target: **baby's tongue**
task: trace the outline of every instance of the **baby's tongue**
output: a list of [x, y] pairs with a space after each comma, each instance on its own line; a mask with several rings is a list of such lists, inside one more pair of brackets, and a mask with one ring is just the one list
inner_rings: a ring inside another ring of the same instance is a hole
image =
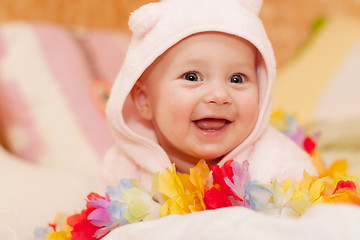
[[207, 118], [205, 119], [197, 120], [196, 123], [199, 128], [203, 130], [215, 130], [220, 129], [225, 126], [225, 125], [227, 121], [224, 119], [215, 119]]

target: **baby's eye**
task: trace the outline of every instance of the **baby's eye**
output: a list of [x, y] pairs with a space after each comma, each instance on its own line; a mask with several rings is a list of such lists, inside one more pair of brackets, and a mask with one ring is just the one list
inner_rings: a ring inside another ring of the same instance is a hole
[[189, 81], [201, 81], [201, 79], [199, 75], [197, 73], [193, 72], [189, 72], [185, 74], [181, 77]]
[[232, 76], [231, 77], [229, 80], [230, 83], [241, 83], [245, 82], [245, 77], [243, 75], [239, 74], [236, 74]]

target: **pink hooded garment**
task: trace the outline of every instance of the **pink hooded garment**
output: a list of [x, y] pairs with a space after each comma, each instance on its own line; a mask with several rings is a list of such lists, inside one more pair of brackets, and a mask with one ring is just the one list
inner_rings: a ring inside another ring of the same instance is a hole
[[108, 151], [105, 157], [101, 174], [102, 186], [113, 185], [118, 185], [121, 178], [137, 178], [146, 186], [150, 186], [152, 174], [156, 172], [163, 172], [165, 167], [171, 167], [171, 163], [166, 153], [158, 143], [151, 123], [141, 118], [136, 109], [129, 94], [135, 83], [146, 69], [164, 52], [182, 39], [196, 33], [212, 31], [221, 32], [241, 37], [252, 43], [258, 50], [257, 78], [259, 89], [259, 115], [255, 126], [251, 134], [238, 146], [230, 152], [220, 161], [219, 165], [230, 159], [240, 162], [248, 159], [250, 179], [267, 183], [274, 177], [281, 181], [288, 179], [301, 180], [304, 169], [311, 174], [317, 174], [308, 155], [284, 135], [269, 125], [269, 120], [271, 112], [271, 96], [276, 73], [276, 66], [272, 48], [258, 14], [262, 4], [262, 0], [164, 0], [158, 3], [151, 3], [143, 6], [131, 14], [129, 22], [133, 35], [126, 57], [120, 72], [115, 81], [107, 106], [107, 117], [113, 134], [116, 140], [116, 145]]

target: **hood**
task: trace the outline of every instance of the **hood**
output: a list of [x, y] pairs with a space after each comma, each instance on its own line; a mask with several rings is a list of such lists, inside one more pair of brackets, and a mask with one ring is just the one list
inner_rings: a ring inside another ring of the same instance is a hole
[[253, 131], [245, 140], [228, 155], [227, 160], [241, 153], [258, 139], [268, 126], [271, 112], [271, 97], [276, 71], [275, 61], [272, 48], [258, 15], [262, 2], [261, 0], [165, 0], [157, 3], [151, 3], [143, 6], [131, 14], [129, 21], [129, 26], [133, 33], [126, 57], [119, 73], [114, 83], [107, 105], [107, 117], [113, 134], [117, 142], [117, 146], [121, 148], [124, 153], [142, 167], [151, 172], [159, 171], [163, 167], [171, 166], [170, 160], [164, 151], [158, 144], [155, 134], [150, 123], [142, 119], [138, 114], [129, 94], [135, 83], [146, 69], [163, 53], [181, 40], [196, 33], [213, 31], [236, 35], [249, 41], [258, 49], [259, 59], [257, 69], [257, 78], [259, 85], [259, 114], [257, 122]]

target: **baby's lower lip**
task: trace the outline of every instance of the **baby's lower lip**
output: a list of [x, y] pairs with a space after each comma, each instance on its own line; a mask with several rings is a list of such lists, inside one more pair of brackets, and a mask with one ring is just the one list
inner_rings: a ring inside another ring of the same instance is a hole
[[196, 127], [203, 133], [207, 135], [209, 135], [220, 134], [231, 122], [225, 119], [219, 119], [205, 118], [203, 119], [197, 120], [193, 122]]

